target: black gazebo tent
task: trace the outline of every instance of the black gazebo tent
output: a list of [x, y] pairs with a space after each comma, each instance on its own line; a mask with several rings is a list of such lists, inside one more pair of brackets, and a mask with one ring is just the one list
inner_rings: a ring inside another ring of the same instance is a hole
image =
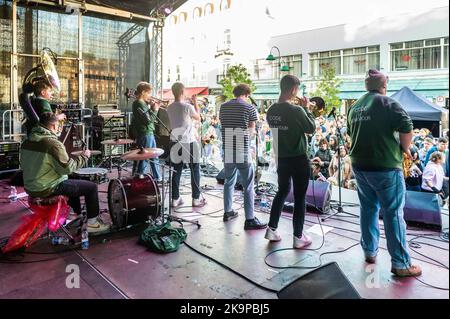
[[447, 110], [436, 105], [416, 93], [408, 87], [404, 87], [392, 96], [391, 97], [399, 102], [408, 113], [413, 121], [415, 128], [426, 128], [430, 129], [434, 136], [439, 136], [440, 132], [440, 127], [443, 121], [448, 121], [448, 110]]

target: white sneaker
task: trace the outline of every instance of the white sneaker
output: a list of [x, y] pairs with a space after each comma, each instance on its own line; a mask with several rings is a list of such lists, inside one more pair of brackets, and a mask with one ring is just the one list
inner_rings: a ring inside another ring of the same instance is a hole
[[110, 227], [110, 225], [105, 223], [98, 218], [97, 218], [96, 222], [91, 224], [91, 223], [88, 222], [88, 233], [94, 234], [96, 233], [100, 233], [109, 231]]
[[170, 205], [174, 208], [176, 208], [182, 206], [184, 203], [183, 199], [180, 196], [180, 198], [176, 200], [172, 200], [172, 205]]
[[296, 249], [300, 249], [304, 248], [308, 246], [312, 243], [312, 239], [304, 233], [303, 234], [301, 238], [294, 236], [293, 237], [293, 247]]
[[278, 230], [272, 230], [269, 226], [266, 231], [265, 238], [271, 242], [278, 242], [282, 240], [281, 235], [276, 231]]
[[192, 199], [192, 207], [201, 207], [205, 206], [206, 202], [206, 200], [204, 199]]

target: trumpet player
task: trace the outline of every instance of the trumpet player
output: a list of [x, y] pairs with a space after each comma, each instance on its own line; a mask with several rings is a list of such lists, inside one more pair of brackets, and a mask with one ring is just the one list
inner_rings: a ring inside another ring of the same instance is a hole
[[310, 110], [312, 105], [306, 97], [300, 99], [300, 106], [294, 105], [288, 102], [292, 100], [297, 96], [299, 90], [300, 80], [296, 77], [291, 75], [287, 75], [282, 78], [280, 85], [281, 89], [281, 94], [278, 102], [271, 106], [267, 114], [267, 119], [270, 127], [273, 133], [274, 145], [274, 150], [277, 161], [278, 184], [279, 189], [274, 199], [272, 206], [269, 224], [267, 229], [265, 238], [271, 241], [280, 241], [281, 237], [277, 230], [278, 224], [283, 206], [286, 198], [290, 191], [291, 179], [293, 182], [295, 206], [294, 204], [293, 225], [293, 247], [296, 249], [301, 249], [311, 244], [312, 240], [303, 231], [304, 222], [306, 210], [306, 201], [305, 197], [311, 172], [311, 168], [307, 153], [307, 141], [306, 134], [314, 134], [316, 127], [314, 117]]
[[[160, 105], [159, 103], [153, 100], [151, 96], [152, 92], [152, 86], [146, 82], [140, 82], [137, 87], [136, 92], [136, 100], [133, 102], [132, 109], [133, 116], [131, 126], [137, 145], [142, 148], [156, 148], [156, 142], [154, 134], [155, 128], [155, 124]], [[135, 163], [133, 169], [133, 174], [141, 175], [145, 174], [147, 167], [147, 161], [140, 161]], [[159, 163], [158, 159], [153, 159], [150, 163], [151, 171], [153, 176], [157, 181], [161, 181], [159, 170]]]

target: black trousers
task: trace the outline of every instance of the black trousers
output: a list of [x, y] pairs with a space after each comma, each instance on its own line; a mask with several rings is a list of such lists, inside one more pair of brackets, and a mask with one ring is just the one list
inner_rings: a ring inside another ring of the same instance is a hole
[[278, 191], [272, 204], [269, 227], [276, 229], [277, 228], [285, 200], [289, 193], [291, 188], [291, 179], [293, 183], [294, 201], [295, 199], [293, 218], [293, 227], [295, 237], [302, 237], [306, 210], [306, 194], [311, 173], [311, 167], [309, 161], [305, 154], [305, 156], [290, 158], [279, 158], [277, 171], [278, 177]]
[[[172, 143], [172, 147], [177, 147], [174, 149], [179, 151], [174, 154], [171, 154], [170, 163], [171, 166], [175, 171], [172, 176], [172, 199], [179, 199], [180, 195], [180, 183], [183, 170], [186, 163], [188, 165], [191, 173], [191, 179], [192, 199], [199, 199], [201, 195], [200, 186], [200, 165], [194, 154], [198, 153], [198, 146], [196, 143], [184, 144], [181, 148], [180, 144]], [[178, 154], [178, 158], [173, 158], [176, 154]]]
[[72, 208], [76, 214], [81, 215], [81, 208], [80, 197], [84, 195], [86, 204], [87, 214], [87, 218], [96, 218], [99, 214], [99, 210], [98, 189], [97, 184], [89, 181], [79, 180], [73, 180], [71, 179], [64, 181], [57, 186], [52, 195], [63, 195], [69, 197], [69, 204]]

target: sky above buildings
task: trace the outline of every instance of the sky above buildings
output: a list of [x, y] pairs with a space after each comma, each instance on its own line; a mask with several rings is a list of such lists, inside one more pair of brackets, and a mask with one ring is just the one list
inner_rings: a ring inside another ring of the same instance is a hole
[[449, 0], [379, 0], [375, 1], [361, 0], [316, 0], [312, 1], [296, 0], [244, 0], [245, 2], [254, 3], [255, 6], [268, 8], [270, 15], [276, 23], [273, 27], [273, 35], [289, 33], [342, 24], [360, 25], [369, 23], [381, 17], [389, 16], [393, 16], [405, 13], [418, 13], [426, 11], [433, 8], [448, 6]]
[[[315, 29], [342, 24], [346, 24], [347, 35], [350, 37], [362, 27], [382, 17], [392, 17], [386, 20], [391, 31], [394, 23], [399, 30], [406, 27], [414, 17], [434, 8], [448, 6], [448, 0], [340, 0], [233, 0], [230, 10], [219, 10], [220, 0], [189, 0], [172, 14], [177, 15], [184, 10], [188, 15], [188, 21], [174, 25], [168, 22], [164, 31], [164, 57], [166, 65], [195, 65], [196, 71], [206, 72], [223, 66], [223, 59], [214, 58], [223, 46], [224, 40], [224, 31], [230, 29], [233, 55], [232, 60], [244, 63], [259, 58], [265, 58], [270, 48], [269, 42], [272, 36]], [[194, 17], [194, 7], [204, 8], [209, 1], [215, 4], [215, 14], [199, 17]], [[409, 14], [408, 19], [402, 19], [401, 14]], [[374, 31], [383, 32], [384, 28], [381, 26]]]

